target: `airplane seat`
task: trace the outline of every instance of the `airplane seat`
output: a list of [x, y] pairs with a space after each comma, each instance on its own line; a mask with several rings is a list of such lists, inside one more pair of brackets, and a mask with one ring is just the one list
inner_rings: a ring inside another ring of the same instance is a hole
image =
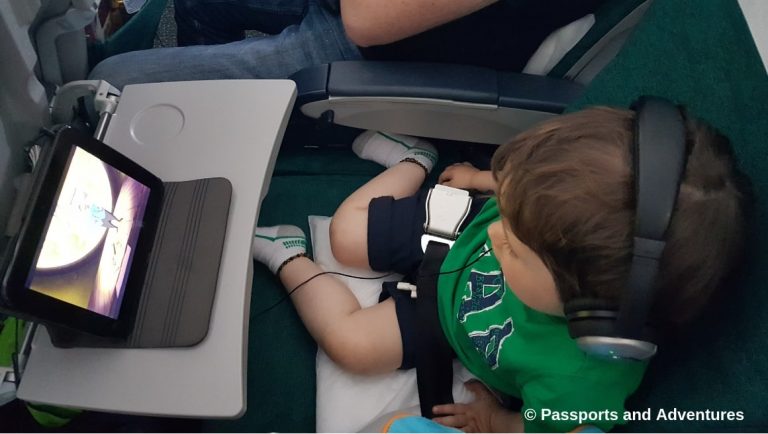
[[[644, 15], [653, 0], [616, 0], [605, 2], [594, 12], [555, 31], [543, 41], [522, 72], [499, 71], [483, 67], [438, 63], [375, 61], [343, 61], [307, 68], [290, 77], [298, 84], [298, 96], [295, 108], [308, 117], [344, 126], [363, 129], [377, 129], [432, 138], [477, 143], [499, 144], [535, 123], [559, 114], [582, 94], [585, 86], [615, 56]], [[305, 123], [292, 130], [289, 126], [288, 137], [297, 137], [297, 144], [312, 138], [317, 143], [318, 137], [301, 137], [302, 130], [313, 131], [303, 116], [293, 116], [292, 123]]]
[[584, 35], [566, 52], [559, 59], [545, 74], [551, 77], [569, 79], [586, 85], [615, 57], [654, 0], [622, 0], [604, 2], [594, 13], [594, 23]]
[[[685, 104], [691, 112], [722, 130], [731, 140], [744, 169], [753, 179], [757, 198], [768, 198], [768, 163], [763, 145], [768, 126], [761, 111], [768, 96], [765, 73], [737, 3], [727, 0], [700, 0], [694, 9], [673, 0], [625, 0], [609, 2], [595, 14], [595, 23], [586, 34], [545, 76], [507, 73], [458, 65], [395, 64], [384, 62], [340, 62], [299, 72], [295, 77], [300, 94], [282, 147], [258, 225], [295, 224], [309, 233], [306, 215], [331, 215], [344, 198], [381, 170], [377, 165], [357, 159], [346, 146], [291, 146], [335, 143], [340, 134], [349, 137], [364, 128], [384, 128], [403, 133], [428, 136], [440, 142], [441, 165], [493, 151], [493, 146], [539, 120], [587, 105], [602, 104], [625, 106], [642, 94], [656, 94]], [[757, 202], [749, 253], [743, 271], [726, 299], [697, 324], [697, 333], [678, 345], [661, 349], [639, 391], [630, 400], [629, 409], [744, 410], [744, 421], [734, 422], [655, 420], [634, 423], [622, 429], [650, 431], [748, 430], [768, 426], [768, 414], [760, 401], [768, 375], [768, 356], [764, 351], [764, 337], [768, 332], [768, 320], [763, 312], [768, 299], [767, 209], [764, 203]], [[304, 328], [276, 278], [261, 267], [256, 267], [253, 278], [248, 339], [248, 410], [240, 420], [205, 422], [205, 431], [313, 431], [315, 426], [315, 344]], [[20, 51], [11, 38], [0, 38], [2, 57], [27, 65], [24, 75], [1, 67], [0, 79], [0, 111], [14, 114], [0, 117], [1, 148], [0, 199], [12, 197], [11, 175], [22, 166], [21, 147], [40, 125], [48, 125], [44, 88], [34, 81], [35, 62], [30, 56], [31, 45]], [[19, 24], [7, 21], [21, 13], [0, 1], [1, 36]], [[4, 223], [6, 206], [0, 206], [0, 222]], [[632, 24], [643, 17], [635, 30]]]
[[[616, 57], [580, 91], [560, 94], [561, 109], [574, 110], [584, 106], [603, 104], [626, 107], [640, 95], [649, 94], [666, 97], [685, 105], [690, 112], [715, 126], [731, 139], [742, 168], [752, 179], [758, 200], [751, 226], [748, 255], [736, 278], [728, 283], [728, 295], [694, 325], [694, 332], [685, 340], [661, 347], [637, 393], [627, 403], [628, 410], [652, 410], [652, 420], [631, 422], [619, 431], [698, 431], [753, 430], [768, 426], [768, 411], [760, 404], [768, 374], [768, 358], [764, 350], [764, 338], [768, 333], [768, 319], [763, 312], [768, 301], [768, 253], [764, 246], [768, 243], [767, 208], [761, 199], [768, 198], [768, 161], [764, 147], [768, 126], [761, 109], [768, 98], [767, 76], [738, 4], [725, 0], [703, 0], [693, 10], [673, 0], [656, 0]], [[209, 421], [206, 430], [265, 430], [308, 431], [314, 429], [315, 346], [288, 301], [264, 311], [284, 297], [284, 290], [266, 270], [258, 269], [254, 277], [249, 340], [249, 411], [238, 421]], [[306, 215], [330, 215], [345, 197], [381, 170], [377, 165], [357, 159], [346, 147], [316, 147], [283, 146], [258, 224], [266, 226], [281, 223], [299, 225], [309, 234]], [[390, 82], [369, 71], [397, 69], [398, 65], [368, 63], [363, 65], [341, 63], [322, 68], [322, 74], [297, 75], [299, 94], [296, 110], [313, 113], [324, 122], [296, 143], [313, 144], [311, 138], [348, 121], [356, 128], [367, 128], [366, 120], [338, 109], [336, 104], [351, 100], [354, 81], [333, 79], [336, 72], [376, 86], [379, 92], [394, 87], [398, 81], [419, 85], [406, 96], [427, 99], [433, 96], [434, 88], [448, 83], [443, 75], [432, 73], [430, 81], [408, 73]], [[461, 87], [449, 94], [481, 105], [494, 98], [482, 85], [495, 76], [476, 70], [454, 71], [449, 76], [469, 72]], [[678, 411], [743, 411], [743, 421], [679, 420], [659, 410]], [[478, 151], [492, 150], [494, 145], [458, 143], [450, 140], [441, 143], [441, 164], [458, 161]], [[390, 125], [410, 129], [408, 119], [396, 118]], [[414, 70], [435, 71], [425, 66], [400, 65]], [[473, 73], [486, 78], [472, 81]], [[364, 93], [367, 104], [375, 97]], [[316, 111], [310, 104], [323, 104]], [[569, 89], [570, 80], [559, 89]], [[551, 80], [555, 77], [532, 77]], [[437, 128], [430, 132], [440, 136]]]
[[140, 10], [134, 13], [129, 20], [113, 33], [102, 39], [94, 35], [92, 40], [83, 37], [84, 28], [96, 19], [100, 2], [92, 0], [31, 0], [27, 10], [36, 10], [35, 18], [29, 25], [29, 37], [35, 45], [39, 61], [39, 78], [47, 87], [59, 86], [72, 81], [85, 79], [90, 69], [104, 58], [124, 52], [152, 48], [159, 23], [169, 0], [145, 0]]
[[[762, 109], [768, 96], [768, 76], [739, 5], [725, 0], [709, 0], [697, 3], [696, 11], [670, 0], [658, 0], [651, 8], [632, 39], [615, 60], [597, 76], [584, 97], [570, 109], [597, 104], [628, 105], [637, 95], [648, 94], [661, 95], [685, 105], [690, 112], [714, 126], [730, 139], [741, 168], [752, 181], [755, 199], [749, 226], [748, 244], [743, 263], [723, 289], [724, 295], [693, 326], [689, 337], [662, 347], [653, 361], [639, 390], [629, 401], [629, 408], [638, 410], [653, 409], [652, 421], [633, 422], [625, 428], [634, 431], [756, 431], [768, 426], [768, 411], [760, 404], [767, 395], [762, 385], [768, 380], [768, 356], [764, 349], [768, 326], [765, 307], [768, 302], [768, 206], [768, 161], [765, 144], [768, 131], [768, 123]], [[659, 415], [658, 410], [720, 410], [743, 411], [743, 421], [676, 420]]]

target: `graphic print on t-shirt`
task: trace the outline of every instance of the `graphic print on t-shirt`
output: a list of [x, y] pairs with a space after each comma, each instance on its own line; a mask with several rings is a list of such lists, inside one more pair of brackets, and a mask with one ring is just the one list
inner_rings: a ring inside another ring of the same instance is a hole
[[492, 369], [496, 369], [499, 364], [498, 355], [504, 342], [507, 337], [511, 336], [515, 329], [511, 317], [503, 325], [499, 326], [494, 325], [485, 331], [481, 332], [473, 332], [468, 335], [475, 347], [485, 359], [488, 365]]
[[504, 281], [502, 273], [498, 271], [487, 273], [472, 270], [466, 287], [467, 293], [462, 299], [458, 314], [458, 319], [460, 323], [465, 323], [468, 316], [491, 309], [500, 304], [504, 294]]

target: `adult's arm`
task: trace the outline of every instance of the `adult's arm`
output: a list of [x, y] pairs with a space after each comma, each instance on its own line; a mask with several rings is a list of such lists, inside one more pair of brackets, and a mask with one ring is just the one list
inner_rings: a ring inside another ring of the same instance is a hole
[[494, 3], [499, 0], [341, 0], [341, 11], [343, 23], [348, 37], [357, 45], [364, 47], [391, 43], [433, 28], [472, 13]]

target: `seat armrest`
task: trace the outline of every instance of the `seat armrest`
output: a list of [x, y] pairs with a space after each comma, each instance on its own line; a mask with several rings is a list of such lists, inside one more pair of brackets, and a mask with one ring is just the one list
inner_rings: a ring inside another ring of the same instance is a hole
[[337, 124], [366, 129], [378, 129], [421, 136], [486, 143], [502, 143], [518, 132], [537, 122], [561, 113], [583, 93], [583, 86], [570, 81], [519, 73], [501, 72], [491, 69], [464, 65], [400, 62], [345, 61], [303, 69], [292, 77], [298, 88], [297, 108], [308, 116], [316, 118], [323, 117]]
[[584, 92], [584, 86], [573, 81], [521, 73], [503, 72], [498, 72], [498, 103], [499, 107], [518, 108], [560, 114], [572, 103], [576, 101]]
[[465, 65], [399, 62], [383, 62], [347, 61], [330, 64], [330, 74], [328, 84], [329, 93], [333, 96], [368, 96], [421, 98], [458, 101], [480, 104], [496, 104], [498, 91], [496, 70]]

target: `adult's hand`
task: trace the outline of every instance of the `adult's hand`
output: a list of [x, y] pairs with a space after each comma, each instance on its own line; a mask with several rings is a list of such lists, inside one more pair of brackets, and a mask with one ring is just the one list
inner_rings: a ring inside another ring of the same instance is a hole
[[391, 43], [422, 32], [462, 17], [492, 4], [499, 0], [341, 0], [341, 13], [344, 26], [347, 35], [356, 45], [364, 47]]

